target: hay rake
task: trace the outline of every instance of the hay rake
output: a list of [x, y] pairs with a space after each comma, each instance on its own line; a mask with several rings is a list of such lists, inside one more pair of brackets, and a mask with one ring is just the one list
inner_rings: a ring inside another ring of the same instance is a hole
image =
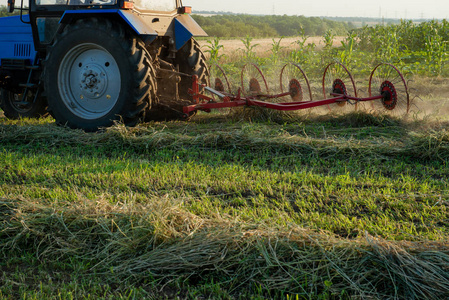
[[[334, 61], [326, 67], [322, 79], [321, 85], [324, 99], [314, 101], [309, 80], [302, 68], [298, 64], [288, 63], [282, 67], [279, 79], [279, 93], [270, 93], [269, 85], [261, 69], [256, 64], [248, 64], [243, 67], [240, 76], [240, 86], [235, 94], [231, 89], [231, 85], [225, 72], [222, 67], [215, 65], [217, 75], [212, 80], [213, 88], [204, 84], [200, 84], [197, 77], [193, 76], [193, 88], [189, 91], [193, 98], [194, 104], [184, 107], [182, 111], [188, 116], [197, 111], [204, 111], [209, 112], [214, 109], [227, 108], [243, 106], [255, 106], [282, 111], [290, 111], [306, 109], [322, 106], [326, 106], [330, 110], [352, 105], [356, 111], [361, 103], [370, 103], [370, 109], [384, 112], [399, 116], [404, 116], [408, 114], [410, 109], [410, 99], [407, 84], [401, 72], [393, 65], [386, 63], [378, 64], [371, 73], [369, 78], [368, 97], [359, 97], [353, 76], [343, 64]], [[210, 92], [211, 96], [204, 95], [204, 91]]]

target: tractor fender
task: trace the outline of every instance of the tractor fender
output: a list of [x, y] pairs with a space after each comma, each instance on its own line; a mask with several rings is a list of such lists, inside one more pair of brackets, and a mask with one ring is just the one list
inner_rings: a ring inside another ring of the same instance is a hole
[[129, 11], [122, 10], [118, 9], [117, 10], [105, 9], [101, 9], [97, 10], [66, 10], [60, 20], [60, 24], [68, 24], [79, 18], [84, 18], [87, 16], [95, 17], [108, 16], [116, 17], [117, 16], [124, 20], [129, 27], [138, 35], [149, 37], [155, 39], [158, 35], [158, 33], [140, 18], [136, 15]]
[[180, 49], [194, 36], [208, 36], [206, 32], [202, 29], [190, 15], [184, 14], [176, 17], [174, 21], [175, 35], [175, 40], [176, 50]]

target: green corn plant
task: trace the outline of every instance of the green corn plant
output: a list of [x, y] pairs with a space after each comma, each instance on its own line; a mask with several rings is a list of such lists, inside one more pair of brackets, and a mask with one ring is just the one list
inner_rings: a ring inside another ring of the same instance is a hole
[[397, 27], [393, 26], [376, 26], [377, 28], [378, 34], [372, 38], [375, 44], [376, 54], [376, 60], [379, 62], [393, 62], [391, 63], [397, 62], [400, 56], [400, 44], [397, 32]]
[[335, 36], [335, 35], [330, 29], [326, 31], [323, 37], [324, 44], [324, 48], [327, 49], [331, 48], [333, 45], [334, 40]]
[[425, 48], [426, 49], [425, 54], [425, 58], [429, 73], [435, 75], [441, 75], [442, 71], [447, 55], [446, 51], [447, 47], [447, 41], [443, 41], [443, 37], [436, 32], [433, 36], [429, 35], [426, 39]]
[[299, 39], [292, 43], [292, 44], [296, 45], [295, 49], [289, 53], [289, 61], [297, 63], [303, 63], [307, 61], [310, 53], [314, 50], [316, 46], [315, 43], [310, 43], [306, 45], [306, 43], [309, 37], [305, 34], [305, 30], [301, 26], [299, 33]]
[[277, 42], [275, 39], [272, 39], [271, 58], [273, 64], [276, 65], [278, 64], [279, 60], [280, 53], [283, 47], [280, 44], [282, 40], [285, 37], [281, 37]]
[[253, 62], [255, 59], [256, 61], [256, 54], [254, 50], [259, 44], [252, 44], [253, 38], [248, 35], [244, 38], [239, 40], [244, 44], [244, 49], [240, 49], [244, 52], [244, 57], [246, 61]]
[[351, 63], [351, 61], [354, 51], [355, 42], [357, 37], [357, 33], [352, 33], [348, 35], [349, 36], [345, 39], [346, 40], [341, 42], [343, 49], [340, 53], [340, 62], [347, 66]]
[[305, 34], [305, 31], [303, 27], [301, 25], [299, 32], [299, 39], [293, 43], [296, 44], [299, 46], [299, 49], [304, 49], [306, 45], [305, 44], [309, 36]]
[[332, 31], [331, 29], [327, 30], [323, 36], [324, 47], [322, 53], [321, 61], [322, 67], [334, 59], [333, 46], [335, 35]]
[[220, 45], [220, 39], [219, 37], [215, 37], [211, 42], [211, 40], [207, 40], [208, 45], [204, 46], [208, 49], [205, 52], [210, 54], [210, 58], [209, 58], [211, 66], [213, 64], [214, 64], [218, 63], [221, 58], [225, 57], [225, 55], [223, 54], [219, 54], [220, 50], [224, 48], [224, 46], [222, 45]]

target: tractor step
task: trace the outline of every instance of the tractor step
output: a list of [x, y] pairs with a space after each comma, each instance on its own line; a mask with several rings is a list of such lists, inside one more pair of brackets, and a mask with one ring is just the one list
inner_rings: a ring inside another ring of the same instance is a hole
[[31, 105], [31, 103], [26, 101], [22, 101], [18, 102], [14, 102], [14, 105], [21, 107], [25, 107]]
[[38, 86], [37, 84], [31, 83], [27, 83], [23, 84], [19, 84], [20, 87], [31, 88], [37, 88]]
[[26, 69], [33, 70], [40, 70], [41, 68], [40, 66], [36, 65], [32, 65], [28, 66], [25, 66]]

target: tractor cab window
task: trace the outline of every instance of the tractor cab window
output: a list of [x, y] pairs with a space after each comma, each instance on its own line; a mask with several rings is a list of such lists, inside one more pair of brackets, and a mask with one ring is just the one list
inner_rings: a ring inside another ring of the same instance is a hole
[[50, 44], [53, 39], [59, 27], [59, 23], [60, 17], [47, 17], [43, 18], [37, 18], [36, 20], [36, 24], [37, 26], [39, 39], [42, 44]]
[[177, 1], [175, 0], [161, 0], [157, 1], [153, 0], [135, 0], [134, 2], [134, 6], [138, 9], [143, 10], [162, 11], [167, 12], [175, 10], [177, 7]]
[[116, 0], [36, 0], [36, 4], [39, 5], [112, 5], [116, 3]]

